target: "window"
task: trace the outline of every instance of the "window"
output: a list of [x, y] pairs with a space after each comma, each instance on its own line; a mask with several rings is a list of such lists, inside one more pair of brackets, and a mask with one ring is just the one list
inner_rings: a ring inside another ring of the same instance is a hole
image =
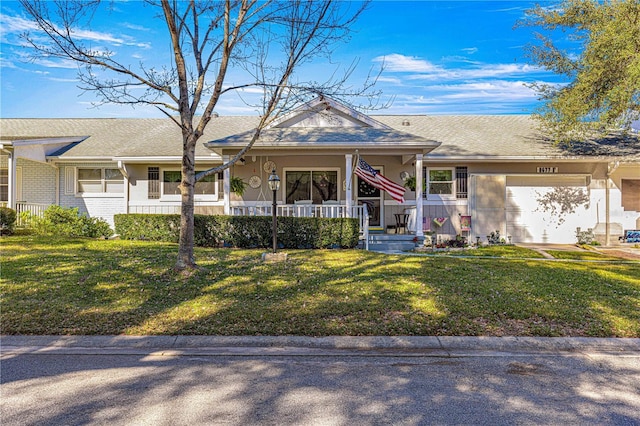
[[423, 196], [428, 199], [435, 200], [441, 200], [468, 199], [468, 170], [466, 166], [460, 166], [453, 168], [424, 168], [423, 172], [426, 179], [426, 187]]
[[0, 202], [7, 202], [8, 200], [8, 169], [6, 168], [0, 168]]
[[327, 171], [285, 171], [286, 187], [286, 204], [292, 204], [296, 201], [303, 200], [311, 200], [315, 204], [320, 204], [324, 201], [331, 200], [338, 200], [337, 195], [337, 191], [338, 171]]
[[124, 177], [118, 168], [77, 168], [77, 193], [124, 193]]
[[8, 155], [0, 155], [0, 202], [7, 202], [8, 200]]
[[[163, 196], [181, 195], [179, 187], [181, 180], [181, 171], [164, 170], [163, 172], [162, 191]], [[217, 195], [217, 174], [212, 174], [195, 183], [195, 196], [202, 195], [206, 196]], [[196, 170], [196, 174], [202, 172]]]
[[444, 169], [439, 169], [429, 168], [427, 171], [427, 190], [428, 198], [431, 196], [437, 196], [437, 198], [454, 198], [455, 196], [454, 180], [455, 182], [454, 169], [450, 168]]
[[181, 179], [181, 171], [163, 171], [163, 186], [162, 195], [179, 195], [181, 194], [179, 186]]

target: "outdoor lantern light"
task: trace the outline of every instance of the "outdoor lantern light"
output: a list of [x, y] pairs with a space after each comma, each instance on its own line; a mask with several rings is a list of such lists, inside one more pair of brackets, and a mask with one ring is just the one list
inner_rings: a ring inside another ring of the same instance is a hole
[[275, 255], [277, 248], [277, 210], [276, 193], [279, 189], [280, 185], [280, 179], [276, 173], [276, 169], [273, 169], [271, 174], [268, 179], [268, 183], [269, 187], [273, 192], [272, 217], [272, 224], [273, 252]]
[[270, 189], [275, 192], [279, 190], [280, 184], [280, 179], [278, 175], [277, 176], [276, 171], [277, 170], [273, 169], [271, 174], [268, 179], [268, 184]]

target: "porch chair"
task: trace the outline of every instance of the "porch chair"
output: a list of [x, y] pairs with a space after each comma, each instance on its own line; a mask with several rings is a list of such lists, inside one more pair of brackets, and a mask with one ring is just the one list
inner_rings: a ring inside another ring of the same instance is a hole
[[312, 207], [313, 201], [309, 199], [310, 200], [294, 200], [295, 210], [296, 216], [303, 217], [308, 217], [312, 216], [313, 209]]
[[336, 200], [323, 200], [322, 203], [323, 207], [321, 211], [323, 217], [332, 218], [336, 218], [341, 217], [340, 212], [340, 207], [332, 207], [335, 206], [339, 206], [340, 202]]

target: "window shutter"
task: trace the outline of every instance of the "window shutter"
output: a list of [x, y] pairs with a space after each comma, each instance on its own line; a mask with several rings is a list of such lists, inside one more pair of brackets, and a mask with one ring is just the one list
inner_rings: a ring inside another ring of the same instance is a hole
[[468, 199], [468, 172], [467, 167], [456, 167], [456, 197], [459, 199]]
[[160, 192], [159, 167], [148, 167], [148, 199], [160, 199]]
[[71, 195], [75, 194], [75, 167], [65, 167], [65, 176], [64, 191], [65, 195]]

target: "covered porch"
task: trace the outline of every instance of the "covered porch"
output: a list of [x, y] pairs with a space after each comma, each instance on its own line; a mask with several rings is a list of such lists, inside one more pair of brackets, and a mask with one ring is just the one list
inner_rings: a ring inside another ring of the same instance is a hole
[[[237, 159], [233, 166], [222, 173], [222, 198], [224, 214], [235, 215], [271, 214], [273, 195], [266, 186], [270, 174], [275, 172], [281, 178], [281, 189], [275, 194], [278, 216], [357, 217], [366, 232], [375, 231], [397, 230], [400, 224], [405, 232], [407, 228], [406, 209], [413, 208], [415, 218], [423, 218], [423, 157], [439, 146], [439, 142], [394, 129], [372, 118], [327, 98], [321, 97], [280, 117], [263, 130], [249, 151], [245, 150], [253, 137], [253, 130], [221, 139], [205, 142], [205, 146], [221, 157], [223, 164]], [[403, 185], [403, 178], [414, 176], [416, 182], [415, 191], [406, 191], [405, 202], [398, 203], [387, 194], [355, 176], [353, 171], [359, 155], [375, 170], [397, 184]], [[246, 191], [240, 196], [231, 191], [231, 178], [238, 178], [247, 183]], [[415, 226], [416, 236], [423, 236], [422, 226]]]

